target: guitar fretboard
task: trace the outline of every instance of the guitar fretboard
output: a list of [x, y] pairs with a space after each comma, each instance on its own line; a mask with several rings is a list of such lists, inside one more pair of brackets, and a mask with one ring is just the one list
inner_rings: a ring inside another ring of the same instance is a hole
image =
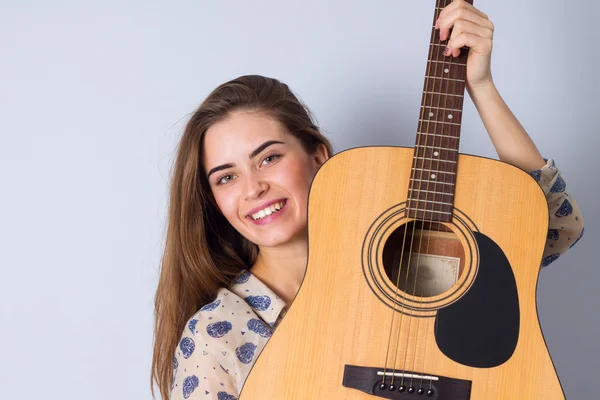
[[[437, 0], [433, 21], [424, 86], [408, 194], [407, 217], [425, 220], [447, 222], [451, 222], [455, 189], [460, 131], [465, 90], [466, 64], [469, 49], [462, 49], [459, 57], [446, 56], [443, 54], [447, 41], [441, 42], [439, 38], [439, 32], [435, 29], [434, 24], [443, 8], [453, 0]], [[472, 4], [473, 0], [466, 0]]]

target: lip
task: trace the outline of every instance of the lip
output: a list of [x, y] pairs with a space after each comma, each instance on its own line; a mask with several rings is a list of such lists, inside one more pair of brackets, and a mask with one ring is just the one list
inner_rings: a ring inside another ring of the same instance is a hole
[[286, 200], [285, 198], [282, 198], [278, 199], [262, 203], [262, 204], [257, 207], [254, 208], [249, 211], [246, 216], [248, 218], [252, 218], [252, 214], [256, 213], [262, 210], [267, 207], [277, 203], [282, 202]]

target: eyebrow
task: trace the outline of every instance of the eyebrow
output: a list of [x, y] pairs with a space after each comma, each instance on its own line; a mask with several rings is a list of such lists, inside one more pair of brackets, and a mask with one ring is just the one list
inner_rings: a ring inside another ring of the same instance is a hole
[[[259, 146], [249, 154], [249, 160], [255, 157], [268, 147], [274, 144], [285, 144], [285, 142], [274, 140], [270, 140], [265, 142]], [[226, 164], [220, 165], [211, 169], [207, 175], [207, 181], [213, 173], [226, 169], [234, 167], [236, 165], [233, 163], [228, 163]]]

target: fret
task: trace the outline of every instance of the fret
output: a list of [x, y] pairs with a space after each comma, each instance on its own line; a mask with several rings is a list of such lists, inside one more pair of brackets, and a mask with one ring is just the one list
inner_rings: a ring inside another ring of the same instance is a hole
[[452, 136], [440, 134], [430, 133], [421, 132], [417, 132], [418, 134], [423, 135], [427, 135], [443, 137], [448, 138], [455, 139], [459, 139], [459, 137], [457, 136]]
[[433, 191], [421, 189], [417, 189], [411, 188], [410, 190], [414, 191], [423, 192], [432, 193], [436, 195], [438, 194], [441, 195], [453, 196], [453, 193], [448, 193]]
[[465, 96], [458, 94], [454, 94], [442, 93], [434, 92], [424, 91], [424, 93], [429, 94], [433, 94], [449, 96], [461, 97], [461, 98]]
[[451, 203], [434, 201], [422, 199], [414, 199], [412, 198], [407, 200], [412, 201], [416, 201], [417, 203], [420, 202], [425, 202], [437, 204], [446, 205], [452, 206], [453, 204]]
[[[440, 171], [436, 170], [436, 171], [428, 169], [419, 168], [415, 168], [413, 167], [410, 169], [414, 170], [418, 170], [425, 171], [432, 173], [440, 173], [456, 175], [456, 173], [454, 172]], [[439, 160], [442, 161], [444, 160]]]
[[436, 150], [442, 150], [453, 151], [458, 152], [458, 149], [445, 148], [443, 147], [431, 146], [416, 144], [415, 146], [419, 147], [432, 148]]
[[[408, 197], [407, 201], [411, 202], [412, 201], [416, 202], [421, 201], [427, 201], [425, 202], [433, 201], [438, 202], [440, 206], [443, 205], [453, 206], [451, 202], [453, 201], [453, 197], [439, 197], [436, 195], [430, 195], [426, 193], [419, 193], [415, 192]], [[435, 208], [440, 208], [439, 206]]]
[[450, 125], [459, 126], [462, 124], [458, 123], [455, 123], [443, 121], [433, 120], [429, 120], [419, 119], [419, 121], [426, 122], [431, 122], [445, 124]]
[[[434, 30], [431, 35], [424, 82], [421, 109], [418, 121], [417, 138], [413, 157], [406, 212], [407, 217], [424, 220], [452, 222], [454, 191], [456, 183], [461, 123], [465, 93], [467, 52], [463, 51], [459, 57], [446, 56], [440, 53], [447, 45], [447, 41], [440, 41], [439, 30], [432, 26]], [[434, 20], [439, 17], [440, 13], [453, 0], [446, 0], [435, 5]], [[471, 5], [473, 0], [465, 0]], [[419, 207], [430, 208], [434, 210], [427, 210]]]
[[408, 210], [413, 210], [419, 212], [417, 211], [427, 212], [440, 213], [444, 214], [448, 214], [452, 215], [452, 213], [443, 211], [431, 210], [426, 210], [418, 209], [410, 207], [407, 207]]
[[427, 108], [438, 109], [451, 111], [458, 112], [462, 112], [463, 110], [447, 108], [442, 107], [426, 106], [421, 106], [421, 108]]
[[447, 185], [454, 185], [454, 183], [448, 182], [449, 183], [445, 182], [433, 181], [417, 179], [411, 177], [410, 180], [414, 181], [418, 181], [432, 183]]
[[[431, 187], [431, 185], [418, 185], [414, 184], [409, 187], [413, 190], [418, 191], [424, 191], [429, 188], [430, 193], [445, 194], [453, 196], [454, 189], [450, 186], [439, 186], [435, 188]], [[420, 196], [424, 198], [431, 198], [439, 200], [435, 196], [431, 196], [426, 193], [418, 193], [416, 192], [411, 194], [409, 189], [409, 198]]]
[[453, 163], [457, 163], [456, 161], [448, 160], [435, 159], [418, 156], [413, 157], [415, 158], [424, 159], [434, 161], [442, 162]]
[[[464, 82], [457, 81], [453, 81], [449, 79], [439, 78], [441, 79], [426, 79], [424, 83], [423, 92], [432, 92], [439, 95], [443, 95], [464, 96]], [[457, 78], [462, 78], [462, 76], [457, 76]], [[448, 104], [442, 104], [445, 106]]]
[[426, 75], [426, 78], [438, 79], [442, 79], [450, 81], [465, 82], [465, 80], [461, 79], [450, 78], [442, 77], [438, 77]]
[[451, 62], [449, 61], [442, 61], [432, 60], [428, 60], [428, 62], [440, 63], [453, 65], [462, 66], [467, 66], [464, 64]]
[[459, 139], [460, 130], [460, 126], [456, 126], [439, 123], [427, 123], [419, 122], [417, 127], [418, 131], [420, 131], [432, 134], [436, 134], [449, 135]]
[[466, 78], [466, 68], [459, 68], [455, 66], [447, 65], [432, 64], [428, 64], [427, 67], [425, 76], [436, 77], [447, 79], [456, 79], [460, 81], [454, 83], [464, 83], [464, 79]]
[[[438, 167], [440, 162], [446, 163], [451, 162], [456, 163], [458, 159], [458, 152], [454, 151], [439, 151], [431, 149], [426, 148], [426, 146], [419, 146], [415, 153], [416, 163], [412, 163], [415, 165], [426, 166], [432, 166], [437, 165]], [[448, 165], [449, 164], [445, 164], [444, 170], [456, 170], [456, 168]], [[422, 161], [423, 159], [429, 161]], [[434, 154], [437, 152], [439, 154]], [[436, 162], [439, 164], [434, 164]]]
[[[422, 105], [429, 106], [438, 106], [450, 108], [459, 109], [463, 107], [464, 97], [451, 96], [446, 96], [442, 94], [437, 94], [438, 92], [435, 94], [423, 94], [422, 99]], [[464, 95], [464, 89], [459, 91], [455, 87], [452, 93], [461, 95], [462, 96]], [[455, 84], [464, 87], [464, 84], [460, 83]], [[423, 91], [429, 91], [429, 88], [424, 88]]]
[[[435, 175], [435, 171], [431, 171], [425, 170], [425, 173], [421, 172], [420, 175], [414, 172], [410, 175], [416, 180], [420, 180], [423, 182], [429, 180], [434, 183], [453, 183], [456, 179], [455, 174], [441, 175], [442, 174]], [[431, 188], [431, 185], [427, 184], [425, 188]]]

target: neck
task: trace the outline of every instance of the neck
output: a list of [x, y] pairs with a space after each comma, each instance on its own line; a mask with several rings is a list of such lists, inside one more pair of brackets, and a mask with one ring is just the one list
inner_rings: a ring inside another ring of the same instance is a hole
[[[468, 52], [463, 48], [458, 58], [442, 55], [447, 42], [440, 42], [439, 33], [433, 26], [442, 9], [452, 2], [452, 0], [437, 0], [437, 6], [434, 13], [420, 114], [408, 195], [407, 217], [416, 219], [448, 222], [452, 220], [460, 135], [466, 75], [466, 64]], [[467, 0], [471, 5], [474, 0]]]
[[295, 239], [279, 246], [273, 247], [260, 247], [257, 260], [249, 271], [266, 285], [288, 305], [292, 302], [299, 288], [305, 274], [307, 261], [308, 249], [308, 242], [306, 232], [305, 232]]

